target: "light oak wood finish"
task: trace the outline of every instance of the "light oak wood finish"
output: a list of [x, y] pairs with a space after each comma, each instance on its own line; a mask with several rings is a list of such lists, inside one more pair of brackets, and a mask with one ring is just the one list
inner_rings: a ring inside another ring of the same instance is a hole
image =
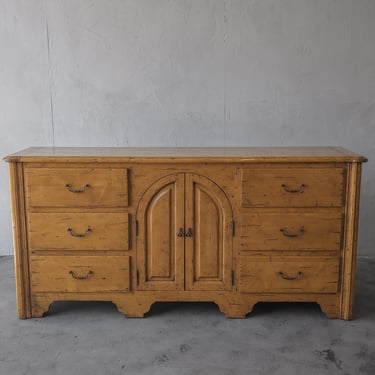
[[240, 239], [240, 250], [284, 250], [339, 251], [341, 247], [341, 236], [342, 216], [340, 212], [308, 213], [301, 212], [287, 213], [277, 213], [268, 211], [260, 213], [242, 215]]
[[283, 257], [254, 257], [242, 256], [240, 260], [240, 292], [262, 293], [266, 292], [277, 293], [336, 293], [338, 289], [339, 273], [339, 263], [335, 258], [329, 257], [295, 256]]
[[77, 213], [55, 213], [33, 212], [28, 215], [28, 232], [29, 246], [30, 250], [93, 250], [128, 250], [129, 246], [129, 241], [128, 214], [115, 212], [110, 214], [106, 213], [81, 212]]
[[[260, 169], [249, 168], [243, 169], [242, 187], [242, 207], [342, 207], [344, 196], [344, 188], [345, 168], [335, 167], [330, 168], [327, 174], [327, 168], [320, 168], [316, 166], [315, 168], [285, 168]], [[337, 194], [332, 194], [333, 189]]]
[[227, 317], [244, 318], [258, 301], [274, 301], [317, 302], [330, 318], [352, 319], [361, 163], [367, 161], [364, 157], [339, 147], [294, 147], [290, 148], [31, 148], [6, 157], [10, 167], [18, 314], [20, 318], [41, 317], [52, 303], [59, 300], [95, 300], [112, 301], [127, 317], [142, 317], [156, 301], [214, 301]]
[[129, 256], [116, 256], [112, 255], [106, 257], [103, 263], [103, 256], [33, 256], [30, 258], [31, 262], [31, 287], [32, 293], [38, 293], [59, 292], [63, 293], [86, 292], [129, 292]]
[[128, 203], [128, 195], [127, 170], [121, 169], [92, 167], [94, 168], [75, 167], [77, 168], [26, 168], [25, 177], [27, 195], [26, 198], [30, 207], [34, 208], [39, 207], [116, 207], [125, 207]]

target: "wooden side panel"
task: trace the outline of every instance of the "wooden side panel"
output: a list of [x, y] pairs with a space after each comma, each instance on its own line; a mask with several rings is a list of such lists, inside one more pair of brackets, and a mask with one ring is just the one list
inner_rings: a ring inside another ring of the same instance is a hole
[[105, 256], [104, 260], [102, 256], [32, 256], [30, 265], [31, 273], [31, 288], [33, 293], [56, 292], [92, 292], [96, 293], [101, 292], [129, 292], [129, 256]]
[[228, 199], [220, 188], [210, 180], [202, 176], [191, 174], [186, 174], [186, 223], [185, 230], [186, 234], [185, 245], [185, 257], [186, 261], [185, 272], [185, 284], [186, 290], [230, 290], [232, 287], [231, 272], [232, 268], [232, 211]]
[[183, 259], [184, 249], [184, 236], [177, 236], [181, 228], [182, 234], [184, 226], [184, 174], [174, 174], [158, 181], [149, 188], [141, 200], [137, 213], [137, 218], [139, 225], [139, 237], [137, 240], [137, 257], [138, 271], [140, 276], [139, 283], [139, 289], [158, 290], [183, 289], [184, 271]]
[[341, 167], [326, 169], [328, 168], [275, 168], [255, 169], [245, 168], [242, 172], [242, 207], [342, 207], [344, 200], [344, 185], [345, 169]]
[[340, 212], [336, 213], [283, 213], [262, 213], [246, 214], [242, 216], [242, 221], [240, 229], [240, 250], [316, 250], [339, 251], [341, 248], [341, 236], [342, 216]]
[[311, 257], [260, 257], [242, 256], [240, 262], [240, 291], [254, 293], [336, 293], [338, 290], [339, 272], [339, 262], [338, 258]]
[[349, 166], [347, 187], [346, 216], [344, 231], [345, 236], [344, 239], [343, 258], [342, 267], [342, 283], [341, 304], [340, 319], [351, 320], [352, 316], [354, 297], [355, 274], [356, 266], [357, 243], [358, 229], [359, 203], [360, 195], [361, 171], [361, 164], [357, 163], [351, 163]]
[[127, 250], [129, 246], [128, 214], [124, 213], [30, 213], [28, 217], [29, 235], [29, 245], [31, 250]]
[[9, 163], [12, 216], [13, 236], [14, 248], [14, 259], [17, 301], [18, 317], [22, 319], [29, 318], [32, 316], [31, 307], [31, 301], [29, 273], [29, 264], [27, 242], [27, 233], [25, 199], [23, 165], [22, 163]]
[[97, 168], [93, 167], [88, 167], [74, 168], [70, 167], [62, 168], [39, 168], [27, 167], [25, 170], [25, 178], [27, 189], [27, 203], [31, 208], [44, 207], [125, 207], [128, 205], [128, 173], [127, 169], [104, 168]]

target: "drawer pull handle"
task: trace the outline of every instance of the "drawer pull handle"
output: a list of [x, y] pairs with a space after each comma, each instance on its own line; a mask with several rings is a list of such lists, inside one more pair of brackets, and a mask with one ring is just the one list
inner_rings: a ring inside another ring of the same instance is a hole
[[181, 228], [183, 227], [179, 228], [179, 231], [177, 235], [179, 237], [184, 237], [185, 236], [183, 228]]
[[79, 280], [85, 280], [90, 278], [93, 274], [93, 272], [91, 271], [88, 272], [86, 276], [82, 276], [78, 275], [73, 271], [69, 271], [69, 273], [74, 279]]
[[193, 233], [192, 228], [188, 228], [188, 230], [186, 234], [185, 233], [185, 237], [193, 237]]
[[282, 184], [281, 187], [288, 193], [303, 193], [306, 186], [305, 184], [301, 184], [299, 188], [295, 189], [292, 189], [287, 186], [288, 185]]
[[75, 233], [72, 228], [68, 227], [70, 228], [67, 228], [67, 232], [69, 232], [71, 236], [75, 237], [80, 238], [86, 237], [91, 231], [92, 233], [92, 230], [89, 226], [87, 229], [85, 233]]
[[90, 185], [89, 184], [85, 184], [82, 189], [73, 189], [71, 184], [66, 184], [65, 187], [69, 192], [74, 193], [82, 193], [86, 191], [86, 189], [90, 187]]
[[293, 238], [298, 237], [304, 233], [304, 227], [302, 226], [297, 232], [293, 233], [288, 232], [287, 228], [281, 228], [280, 231], [286, 237]]
[[278, 272], [278, 275], [282, 277], [285, 280], [297, 280], [301, 278], [299, 277], [301, 277], [303, 273], [302, 272], [298, 272], [296, 276], [292, 277], [294, 276], [289, 276], [282, 272]]

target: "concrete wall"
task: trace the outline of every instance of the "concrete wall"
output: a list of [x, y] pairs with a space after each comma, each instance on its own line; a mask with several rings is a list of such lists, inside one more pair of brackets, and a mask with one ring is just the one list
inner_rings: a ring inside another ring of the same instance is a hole
[[[372, 247], [375, 240], [375, 1], [370, 0], [44, 0], [0, 0], [0, 149], [2, 155], [33, 145], [80, 146], [232, 146], [263, 145], [341, 145], [369, 156], [370, 162], [364, 166], [359, 250], [361, 254], [374, 254]], [[0, 254], [11, 254], [11, 227], [6, 164], [0, 165]]]

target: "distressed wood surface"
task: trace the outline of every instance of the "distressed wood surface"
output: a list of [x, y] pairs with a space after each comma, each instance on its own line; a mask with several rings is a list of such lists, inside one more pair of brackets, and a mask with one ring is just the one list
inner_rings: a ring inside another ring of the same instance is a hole
[[24, 178], [23, 171], [23, 163], [12, 163], [9, 165], [10, 179], [11, 205], [12, 211], [13, 242], [14, 244], [14, 258], [15, 274], [17, 298], [18, 317], [23, 319], [32, 317], [29, 271], [29, 262], [27, 240], [26, 211], [25, 204]]
[[297, 257], [293, 256], [285, 257], [254, 257], [242, 256], [240, 262], [241, 273], [240, 276], [240, 292], [264, 293], [337, 293], [338, 289], [339, 273], [339, 259], [331, 257], [311, 257], [301, 256]]
[[328, 173], [327, 168], [320, 168], [317, 166], [314, 168], [286, 168], [259, 169], [243, 168], [242, 173], [242, 207], [341, 207], [344, 202], [344, 192], [345, 168], [336, 167], [330, 168]]
[[241, 219], [240, 232], [240, 250], [321, 250], [330, 251], [334, 250], [339, 251], [341, 244], [341, 239], [342, 217], [341, 212], [331, 213], [305, 213], [301, 212], [291, 213], [277, 213], [268, 211], [254, 214], [243, 214]]
[[28, 232], [29, 246], [30, 250], [93, 250], [128, 250], [129, 246], [129, 239], [128, 216], [126, 213], [98, 213], [94, 212], [76, 213], [55, 213], [33, 212], [28, 215]]
[[51, 292], [62, 292], [66, 293], [85, 292], [91, 292], [95, 293], [106, 292], [129, 292], [129, 256], [106, 256], [104, 261], [103, 256], [50, 256], [33, 256], [30, 258], [31, 278], [31, 287], [32, 293]]
[[47, 162], [59, 161], [60, 162], [73, 162], [77, 161], [92, 162], [114, 161], [123, 162], [149, 162], [154, 163], [165, 162], [163, 163], [175, 162], [175, 158], [180, 162], [202, 162], [209, 158], [214, 163], [223, 162], [227, 163], [236, 162], [253, 162], [258, 163], [263, 161], [274, 162], [288, 161], [299, 162], [332, 162], [336, 161], [341, 162], [362, 162], [367, 160], [365, 157], [340, 147], [184, 147], [145, 147], [147, 148], [135, 147], [32, 147], [5, 157], [6, 161], [38, 162], [42, 159]]
[[244, 318], [258, 301], [318, 302], [329, 318], [352, 319], [361, 163], [366, 158], [341, 148], [247, 148], [131, 149], [32, 148], [5, 158], [10, 166], [18, 313], [20, 318], [38, 317], [43, 315], [55, 300], [95, 300], [112, 301], [127, 317], [143, 317], [155, 301], [213, 301], [227, 317]]
[[125, 169], [103, 168], [95, 168], [93, 164], [92, 166], [80, 168], [41, 168], [25, 167], [26, 196], [27, 202], [31, 208], [42, 207], [125, 207], [128, 205], [128, 188], [127, 177], [128, 171]]

